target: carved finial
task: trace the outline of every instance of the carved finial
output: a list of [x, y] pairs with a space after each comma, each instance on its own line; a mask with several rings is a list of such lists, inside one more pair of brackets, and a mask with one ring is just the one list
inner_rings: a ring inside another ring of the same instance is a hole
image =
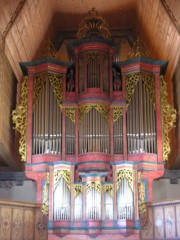
[[53, 43], [49, 40], [48, 40], [42, 45], [44, 45], [42, 49], [41, 48], [40, 53], [38, 57], [41, 58], [55, 58], [56, 56], [57, 51], [56, 50], [54, 47]]
[[144, 57], [149, 57], [149, 52], [146, 47], [144, 42], [138, 37], [134, 44], [133, 45], [131, 52], [129, 55], [129, 58]]
[[90, 15], [93, 17], [97, 16], [97, 12], [94, 7], [88, 12], [89, 14]]
[[92, 37], [102, 37], [108, 39], [112, 36], [111, 35], [108, 28], [108, 24], [106, 22], [102, 17], [98, 16], [98, 12], [94, 9], [96, 8], [92, 8], [88, 13], [89, 13], [89, 16], [88, 16], [83, 19], [79, 25], [79, 29], [77, 33], [77, 37], [78, 39]]

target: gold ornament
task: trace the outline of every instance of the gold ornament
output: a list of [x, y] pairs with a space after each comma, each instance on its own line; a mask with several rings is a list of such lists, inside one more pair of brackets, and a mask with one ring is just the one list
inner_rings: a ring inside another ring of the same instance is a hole
[[76, 198], [81, 192], [82, 194], [83, 189], [81, 184], [74, 184], [74, 198]]
[[86, 113], [88, 113], [93, 107], [100, 113], [101, 113], [106, 120], [109, 126], [109, 106], [105, 104], [96, 104], [92, 103], [90, 104], [84, 104], [80, 106], [79, 107], [79, 123], [81, 124], [82, 121]]
[[146, 47], [144, 42], [138, 37], [134, 44], [133, 45], [131, 52], [129, 55], [129, 58], [133, 58], [144, 57], [149, 57], [149, 52]]
[[117, 190], [118, 190], [121, 184], [122, 180], [126, 178], [128, 182], [130, 189], [131, 187], [132, 192], [134, 191], [133, 182], [133, 171], [128, 169], [123, 169], [121, 170], [117, 170]]
[[78, 39], [92, 37], [102, 37], [107, 39], [111, 38], [111, 35], [108, 28], [108, 24], [106, 22], [102, 17], [98, 16], [97, 12], [93, 7], [91, 11], [89, 11], [89, 16], [85, 17], [81, 22], [79, 25], [79, 29], [76, 36]]
[[126, 87], [126, 92], [127, 108], [131, 101], [131, 100], [136, 88], [137, 83], [140, 79], [145, 84], [146, 90], [149, 95], [149, 96], [154, 107], [155, 109], [155, 100], [156, 102], [155, 92], [154, 75], [150, 73], [146, 72], [139, 72], [135, 73], [132, 73], [127, 75], [126, 78], [126, 83], [125, 81]]
[[64, 179], [66, 183], [68, 188], [70, 189], [70, 171], [68, 170], [56, 170], [54, 173], [54, 185], [56, 189], [56, 185], [57, 185], [60, 178], [63, 178]]
[[176, 114], [177, 114], [176, 111], [168, 102], [167, 85], [162, 75], [161, 78], [161, 98], [162, 116], [163, 134], [163, 160], [168, 160], [168, 156], [171, 150], [170, 145], [170, 140], [168, 135], [170, 131], [174, 126], [175, 128]]
[[70, 119], [74, 124], [75, 122], [75, 107], [66, 107], [66, 114]]
[[113, 185], [111, 184], [105, 184], [105, 192], [107, 192], [113, 199]]
[[46, 180], [45, 184], [43, 188], [43, 193], [42, 208], [42, 213], [46, 215], [48, 215], [49, 211], [49, 172], [47, 172], [46, 175]]
[[87, 193], [90, 192], [94, 187], [96, 191], [101, 194], [101, 185], [100, 181], [88, 181], [86, 185], [86, 189]]
[[42, 49], [40, 49], [40, 51], [38, 55], [37, 59], [44, 58], [54, 58], [52, 59], [56, 58], [57, 51], [56, 50], [53, 44], [50, 40], [48, 40], [44, 42]]
[[26, 161], [26, 138], [27, 120], [27, 110], [28, 92], [28, 77], [24, 77], [22, 84], [21, 89], [20, 103], [12, 113], [12, 120], [15, 125], [15, 129], [19, 132], [21, 136], [19, 142], [19, 152], [21, 156], [21, 160], [24, 161]]
[[139, 170], [138, 172], [138, 185], [139, 199], [138, 204], [139, 202], [139, 213], [142, 214], [146, 212], [145, 196], [145, 189], [144, 185], [142, 181], [142, 174]]
[[114, 123], [118, 120], [121, 115], [122, 117], [123, 111], [122, 113], [123, 107], [124, 106], [113, 106], [113, 116], [114, 114], [113, 121]]
[[40, 94], [42, 91], [43, 85], [45, 84], [46, 80], [46, 78], [41, 75], [36, 75], [34, 80], [33, 83], [33, 108], [38, 100], [39, 100]]

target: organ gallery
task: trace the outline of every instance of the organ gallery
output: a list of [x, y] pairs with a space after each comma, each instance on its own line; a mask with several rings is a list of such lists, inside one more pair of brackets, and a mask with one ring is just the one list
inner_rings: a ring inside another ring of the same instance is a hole
[[131, 239], [139, 239], [139, 233], [142, 225], [146, 220], [146, 203], [152, 201], [152, 181], [164, 174], [164, 163], [170, 151], [168, 133], [173, 126], [175, 119], [175, 110], [168, 104], [166, 84], [162, 76], [166, 73], [167, 62], [149, 59], [144, 43], [139, 38], [134, 44], [128, 60], [123, 62], [118, 58], [119, 52], [118, 43], [112, 39], [106, 21], [92, 9], [89, 16], [83, 19], [79, 26], [76, 40], [72, 40], [67, 46], [69, 62], [61, 62], [56, 59], [51, 42], [47, 51], [48, 56], [29, 63], [20, 63], [24, 76], [21, 88], [21, 100], [13, 114], [13, 120], [17, 130], [21, 133], [19, 149], [22, 159], [25, 163], [25, 170], [27, 177], [36, 181], [37, 185], [37, 202], [42, 203], [42, 210], [48, 219], [48, 239], [70, 239], [78, 235], [82, 239], [88, 239], [87, 236], [104, 239], [119, 239], [119, 235]]

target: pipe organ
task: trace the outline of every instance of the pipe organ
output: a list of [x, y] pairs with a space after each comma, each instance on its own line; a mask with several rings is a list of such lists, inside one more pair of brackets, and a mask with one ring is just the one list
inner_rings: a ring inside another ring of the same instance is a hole
[[[139, 239], [139, 233], [142, 222], [146, 215], [145, 203], [152, 200], [152, 181], [162, 175], [164, 170], [164, 161], [167, 156], [163, 155], [165, 138], [167, 134], [163, 136], [163, 128], [166, 128], [163, 116], [165, 110], [161, 110], [165, 93], [161, 90], [161, 86], [165, 83], [162, 77], [167, 65], [167, 61], [155, 61], [145, 56], [142, 50], [144, 45], [138, 40], [132, 49], [131, 58], [124, 62], [118, 62], [117, 58], [119, 46], [110, 38], [110, 33], [104, 20], [93, 10], [91, 15], [84, 19], [77, 34], [78, 39], [68, 44], [68, 50], [70, 62], [60, 62], [52, 55], [31, 63], [21, 63], [22, 70], [28, 77], [28, 83], [23, 85], [21, 96], [21, 103], [13, 114], [13, 120], [21, 134], [20, 145], [23, 158], [26, 162], [25, 169], [27, 176], [37, 182], [37, 201], [42, 203], [42, 210], [49, 216], [48, 229], [48, 239], [57, 239], [81, 235], [81, 239], [89, 239], [88, 236], [95, 237], [102, 236], [106, 239], [116, 239], [119, 234], [132, 239]], [[142, 44], [139, 49], [136, 44]], [[172, 115], [173, 111], [169, 106]]]

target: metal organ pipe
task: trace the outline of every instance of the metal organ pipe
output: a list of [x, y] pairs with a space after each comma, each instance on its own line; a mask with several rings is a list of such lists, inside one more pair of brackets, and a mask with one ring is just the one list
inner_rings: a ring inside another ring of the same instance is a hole
[[133, 153], [140, 153], [144, 152], [151, 153], [155, 153], [157, 152], [156, 145], [156, 130], [155, 111], [153, 105], [149, 96], [146, 90], [145, 84], [140, 80], [139, 80], [136, 87], [135, 91], [127, 110], [127, 134], [128, 152], [132, 154]]
[[90, 219], [93, 220], [97, 220], [101, 219], [101, 195], [95, 188], [94, 186], [87, 194], [86, 197], [86, 217], [89, 221]]
[[[121, 115], [118, 120], [114, 123], [114, 153], [117, 154], [122, 154], [123, 152], [123, 120]], [[127, 126], [129, 123], [129, 118], [127, 121]], [[129, 145], [129, 138], [128, 140], [128, 147]], [[129, 134], [128, 132], [127, 135]]]
[[105, 192], [105, 219], [109, 220], [113, 220], [113, 199], [111, 195], [107, 192]]
[[41, 154], [45, 153], [50, 154], [60, 154], [61, 150], [61, 112], [55, 95], [52, 88], [51, 83], [50, 83], [48, 78], [47, 78], [45, 83], [42, 88], [39, 98], [36, 103], [34, 107], [33, 118], [33, 154]]
[[117, 192], [117, 215], [118, 219], [133, 219], [133, 213], [134, 209], [133, 202], [133, 193], [130, 187], [129, 186], [128, 180], [125, 177], [122, 181], [120, 186]]
[[62, 178], [61, 178], [58, 183], [55, 189], [54, 194], [54, 220], [66, 220], [70, 219], [70, 191], [64, 179]]

